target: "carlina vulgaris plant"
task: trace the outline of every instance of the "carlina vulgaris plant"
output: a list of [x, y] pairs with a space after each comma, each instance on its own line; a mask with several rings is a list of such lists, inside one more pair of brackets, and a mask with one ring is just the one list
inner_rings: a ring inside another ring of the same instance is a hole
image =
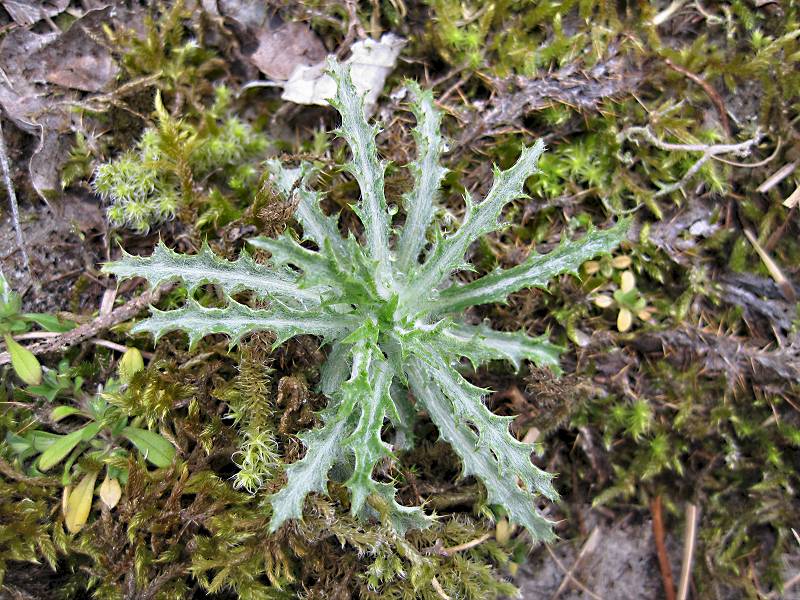
[[[191, 346], [208, 334], [226, 334], [234, 345], [251, 331], [273, 331], [276, 347], [295, 335], [308, 334], [320, 337], [330, 350], [321, 370], [320, 391], [330, 400], [319, 416], [323, 426], [301, 433], [305, 456], [286, 468], [287, 484], [271, 497], [271, 530], [301, 516], [305, 497], [312, 492], [326, 493], [329, 474], [335, 468], [349, 492], [352, 515], [379, 518], [400, 534], [431, 522], [422, 508], [399, 505], [393, 484], [372, 478], [377, 462], [413, 445], [413, 426], [417, 411], [423, 409], [463, 462], [463, 476], [475, 476], [486, 486], [488, 503], [503, 506], [510, 521], [526, 527], [535, 541], [553, 540], [552, 523], [536, 508], [537, 495], [556, 501], [553, 476], [531, 464], [532, 445], [517, 441], [507, 429], [513, 417], [494, 415], [483, 402], [486, 391], [469, 383], [458, 370], [464, 357], [475, 367], [492, 360], [506, 360], [518, 367], [524, 359], [559, 372], [559, 348], [544, 337], [496, 331], [485, 324], [472, 326], [463, 319], [465, 308], [505, 300], [510, 293], [530, 287], [544, 288], [555, 275], [576, 272], [584, 261], [609, 252], [627, 235], [626, 219], [605, 230], [592, 229], [579, 241], [564, 240], [547, 255], [533, 253], [522, 263], [461, 285], [451, 274], [471, 267], [463, 258], [473, 241], [504, 226], [498, 221], [504, 206], [523, 195], [523, 184], [536, 170], [544, 143], [524, 148], [516, 164], [507, 170], [494, 169], [494, 182], [486, 197], [476, 204], [467, 193], [464, 220], [454, 233], [444, 234], [435, 221], [437, 191], [446, 172], [439, 160], [446, 147], [440, 133], [441, 118], [430, 93], [412, 82], [417, 158], [409, 166], [415, 186], [401, 198], [406, 220], [393, 229], [393, 214], [384, 195], [385, 162], [378, 159], [375, 138], [380, 129], [365, 119], [362, 98], [354, 87], [347, 67], [331, 59], [327, 69], [338, 85], [332, 103], [343, 119], [336, 133], [348, 143], [353, 159], [344, 168], [356, 179], [362, 195], [352, 208], [363, 225], [363, 244], [355, 236], [342, 237], [336, 217], [324, 214], [319, 203], [323, 194], [308, 189], [312, 171], [308, 164], [286, 169], [277, 160], [267, 163], [275, 188], [297, 202], [295, 217], [303, 229], [300, 240], [286, 232], [278, 238], [252, 238], [248, 243], [271, 254], [268, 264], [257, 263], [246, 251], [234, 262], [217, 257], [206, 244], [196, 255], [180, 255], [160, 243], [150, 257], [125, 256], [104, 266], [104, 270], [121, 278], [145, 277], [153, 287], [177, 278], [185, 283], [191, 296], [182, 308], [164, 311], [153, 308], [150, 317], [134, 325], [133, 332], [151, 332], [157, 339], [169, 331], [184, 330]], [[204, 307], [191, 297], [194, 291], [203, 284], [216, 284], [225, 295], [225, 307]], [[233, 298], [245, 290], [268, 306], [255, 309]], [[382, 431], [387, 418], [397, 434], [392, 446], [383, 439]]]

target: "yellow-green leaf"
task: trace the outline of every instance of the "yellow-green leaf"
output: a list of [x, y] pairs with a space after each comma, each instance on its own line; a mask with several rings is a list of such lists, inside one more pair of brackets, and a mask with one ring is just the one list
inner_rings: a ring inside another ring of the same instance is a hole
[[56, 465], [68, 455], [82, 440], [85, 427], [64, 436], [61, 436], [52, 443], [41, 455], [38, 466], [40, 470], [45, 471]]
[[53, 409], [50, 416], [53, 421], [57, 422], [69, 416], [81, 412], [78, 408], [71, 406], [58, 406]]
[[10, 335], [6, 334], [4, 338], [11, 360], [12, 367], [20, 379], [29, 385], [40, 385], [42, 378], [42, 372], [41, 367], [35, 355], [14, 340]]
[[136, 448], [140, 451], [149, 462], [158, 467], [166, 467], [171, 464], [175, 453], [175, 449], [169, 441], [157, 433], [147, 430], [129, 426], [122, 429], [122, 434], [133, 443]]
[[98, 475], [98, 471], [93, 471], [86, 474], [80, 482], [69, 495], [65, 504], [65, 523], [69, 532], [76, 533], [81, 530], [87, 521], [91, 508], [94, 491], [94, 486]]
[[632, 314], [629, 309], [625, 308], [621, 308], [618, 314], [617, 321], [617, 327], [619, 332], [625, 332], [629, 330], [632, 324]]
[[120, 379], [124, 384], [128, 384], [136, 373], [140, 371], [144, 368], [144, 362], [140, 351], [136, 348], [129, 348], [123, 355], [119, 362], [118, 369]]
[[105, 478], [101, 484], [99, 490], [100, 497], [103, 502], [109, 509], [113, 509], [120, 500], [122, 491], [119, 481], [115, 478], [109, 478], [107, 473]]

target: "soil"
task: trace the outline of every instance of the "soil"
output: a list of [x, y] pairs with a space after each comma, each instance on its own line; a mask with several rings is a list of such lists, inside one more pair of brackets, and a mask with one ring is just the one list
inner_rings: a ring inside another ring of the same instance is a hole
[[88, 192], [84, 194], [69, 193], [60, 198], [50, 207], [39, 201], [30, 202], [20, 198], [20, 222], [30, 262], [30, 271], [26, 270], [17, 242], [10, 211], [4, 211], [0, 225], [0, 256], [3, 271], [13, 288], [22, 294], [24, 311], [33, 312], [78, 311], [89, 306], [101, 288], [95, 280], [86, 279], [85, 291], [76, 297], [76, 281], [87, 273], [95, 273], [105, 254], [103, 236], [105, 227], [103, 215], [97, 198]]

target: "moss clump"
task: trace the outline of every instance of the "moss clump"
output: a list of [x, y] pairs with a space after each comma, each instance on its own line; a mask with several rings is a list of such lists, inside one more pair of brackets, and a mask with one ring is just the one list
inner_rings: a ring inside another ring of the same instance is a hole
[[[237, 208], [222, 191], [226, 189], [242, 192], [252, 187], [257, 179], [255, 167], [249, 162], [263, 155], [268, 146], [267, 138], [253, 131], [251, 127], [229, 113], [231, 93], [225, 86], [216, 87], [215, 100], [198, 123], [173, 118], [165, 109], [159, 95], [156, 99], [157, 127], [145, 130], [135, 149], [126, 151], [122, 156], [97, 168], [93, 183], [94, 190], [108, 202], [107, 214], [110, 224], [116, 227], [126, 227], [140, 233], [146, 233], [151, 227], [175, 217], [179, 210], [194, 208], [202, 211], [195, 226], [223, 224], [238, 214]], [[211, 176], [225, 187], [205, 184], [205, 190], [199, 192], [197, 184]]]

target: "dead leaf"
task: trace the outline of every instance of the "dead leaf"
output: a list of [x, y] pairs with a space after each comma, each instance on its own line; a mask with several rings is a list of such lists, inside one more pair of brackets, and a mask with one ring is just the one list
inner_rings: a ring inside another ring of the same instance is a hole
[[261, 0], [202, 0], [202, 5], [208, 12], [234, 20], [243, 26], [255, 30], [265, 26], [270, 18], [270, 14], [267, 9], [269, 4]]
[[306, 24], [297, 22], [280, 23], [276, 28], [267, 27], [262, 29], [255, 34], [259, 45], [249, 59], [260, 71], [273, 80], [288, 80], [296, 67], [301, 65], [310, 66], [320, 62], [324, 59], [327, 53], [321, 41], [311, 29]]
[[118, 69], [108, 49], [99, 41], [105, 38], [101, 28], [115, 18], [124, 19], [123, 9], [108, 7], [87, 12], [64, 33], [39, 34], [23, 29], [11, 30], [0, 43], [0, 68], [5, 77], [0, 77], [0, 104], [8, 116], [19, 128], [38, 137], [39, 141], [30, 159], [28, 167], [32, 185], [46, 203], [60, 192], [60, 168], [70, 146], [73, 132], [80, 127], [79, 117], [69, 105], [81, 98], [80, 91], [97, 92], [107, 88], [116, 78]]
[[101, 484], [99, 490], [99, 494], [102, 501], [109, 509], [113, 509], [118, 503], [121, 497], [122, 491], [119, 481], [115, 478], [109, 478], [107, 473], [105, 478]]
[[250, 62], [269, 78], [280, 81], [288, 80], [295, 67], [302, 65], [310, 66], [323, 61], [327, 53], [322, 41], [306, 23], [293, 21], [285, 22], [272, 11], [265, 2], [258, 0], [202, 0], [203, 9], [214, 15], [220, 16], [233, 23], [243, 49]]
[[792, 194], [784, 200], [783, 205], [788, 208], [793, 208], [799, 204], [800, 204], [800, 186], [798, 186]]
[[[369, 114], [373, 110], [388, 75], [393, 69], [406, 40], [391, 33], [387, 33], [382, 36], [380, 41], [368, 39], [357, 42], [351, 47], [351, 56], [343, 63], [351, 65], [351, 75], [355, 86], [359, 92], [365, 95], [365, 109]], [[313, 104], [327, 106], [327, 100], [335, 95], [336, 85], [332, 78], [323, 72], [326, 66], [324, 61], [312, 66], [298, 65], [285, 84], [281, 99], [301, 104]]]
[[624, 333], [629, 330], [632, 324], [633, 316], [629, 309], [623, 307], [619, 311], [617, 319], [617, 330]]
[[107, 7], [103, 9], [90, 11], [73, 23], [71, 27], [54, 41], [32, 55], [31, 61], [42, 64], [44, 69], [44, 80], [68, 88], [91, 92], [99, 92], [107, 89], [116, 78], [119, 70], [108, 48], [99, 41], [104, 39], [102, 26], [111, 20], [114, 9]]
[[19, 25], [23, 27], [28, 27], [41, 20], [47, 17], [53, 17], [63, 12], [69, 4], [69, 0], [2, 0], [1, 3], [12, 19]]

